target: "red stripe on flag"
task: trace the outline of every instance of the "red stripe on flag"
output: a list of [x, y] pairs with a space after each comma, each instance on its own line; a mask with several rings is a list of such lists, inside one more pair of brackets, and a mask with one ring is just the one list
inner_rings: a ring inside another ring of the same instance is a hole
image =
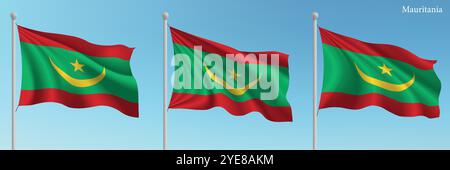
[[353, 38], [338, 34], [320, 27], [320, 32], [323, 43], [339, 48], [357, 53], [359, 53], [376, 57], [382, 57], [389, 58], [401, 61], [409, 64], [415, 67], [420, 69], [427, 70], [433, 69], [433, 65], [438, 61], [432, 60], [423, 59], [408, 51], [400, 47], [392, 45], [386, 44], [377, 44], [364, 42]]
[[54, 102], [62, 104], [68, 107], [75, 108], [82, 108], [98, 106], [109, 106], [114, 108], [118, 110], [126, 115], [133, 117], [139, 117], [138, 108], [138, 103], [129, 102], [119, 97], [107, 94], [75, 94], [67, 92], [62, 90], [56, 89], [41, 89], [37, 90], [22, 90], [21, 92], [19, 104], [21, 106], [28, 105], [32, 105], [40, 103], [49, 102]]
[[93, 57], [112, 57], [119, 58], [125, 60], [130, 60], [131, 55], [134, 49], [123, 45], [118, 45], [106, 46], [93, 44], [87, 41], [77, 37], [67, 35], [50, 33], [38, 31], [23, 27], [18, 25], [18, 29], [19, 33], [20, 41], [36, 45], [48, 46], [61, 48], [67, 50], [79, 52]]
[[254, 111], [259, 112], [267, 119], [271, 121], [278, 122], [292, 122], [292, 112], [290, 106], [270, 106], [258, 99], [253, 99], [242, 102], [236, 102], [232, 100], [225, 95], [220, 93], [216, 94], [206, 95], [191, 94], [183, 93], [173, 93], [172, 96], [169, 107], [174, 109], [179, 108], [185, 109], [206, 110], [218, 106], [223, 108], [227, 111], [233, 115], [238, 116], [242, 116]]
[[[279, 66], [288, 67], [288, 55], [280, 52], [273, 51], [253, 52], [249, 52], [239, 51], [233, 48], [213, 41], [196, 36], [182, 31], [172, 27], [170, 27], [173, 42], [193, 49], [195, 45], [196, 46], [202, 46], [202, 51], [206, 52], [211, 53], [217, 54], [223, 57], [226, 57], [226, 54], [232, 54], [234, 55], [241, 54], [245, 56], [249, 54], [253, 54], [256, 56], [255, 60], [247, 61], [242, 61], [231, 59], [237, 62], [242, 63], [246, 62], [252, 64], [264, 64], [271, 65], [271, 54], [277, 54], [279, 57]], [[258, 62], [261, 54], [267, 54], [267, 62]]]
[[319, 108], [321, 109], [331, 107], [341, 107], [349, 109], [361, 109], [370, 106], [378, 106], [383, 108], [390, 112], [395, 114], [399, 116], [409, 117], [420, 116], [425, 116], [429, 118], [435, 118], [439, 117], [440, 113], [439, 106], [429, 106], [419, 103], [406, 103], [400, 102], [380, 94], [374, 93], [367, 94], [361, 95], [355, 95], [337, 92], [323, 92], [321, 95], [320, 104]]

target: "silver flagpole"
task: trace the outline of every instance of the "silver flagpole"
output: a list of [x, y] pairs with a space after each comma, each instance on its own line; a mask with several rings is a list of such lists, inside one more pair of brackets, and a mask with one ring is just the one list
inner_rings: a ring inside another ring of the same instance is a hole
[[317, 97], [317, 20], [319, 15], [317, 12], [313, 12], [313, 58], [314, 58], [313, 65], [313, 111], [313, 145], [312, 149], [315, 150], [317, 149], [317, 109], [316, 105]]
[[15, 53], [16, 55], [15, 46], [15, 33], [16, 17], [16, 13], [12, 12], [10, 16], [11, 16], [12, 22], [12, 65], [12, 89], [11, 104], [12, 122], [12, 138], [11, 149], [14, 150], [15, 150], [15, 141], [16, 143], [15, 129], [16, 123], [15, 125], [16, 120], [15, 107]]
[[163, 92], [163, 150], [166, 150], [167, 148], [167, 29], [168, 25], [167, 22], [169, 15], [167, 12], [164, 12], [162, 16], [163, 16], [163, 55], [164, 59], [163, 66]]

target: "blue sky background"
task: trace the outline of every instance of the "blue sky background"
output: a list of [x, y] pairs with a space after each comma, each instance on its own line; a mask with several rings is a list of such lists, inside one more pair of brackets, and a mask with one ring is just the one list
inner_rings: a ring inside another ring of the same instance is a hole
[[[162, 11], [170, 12], [169, 24], [184, 31], [246, 51], [275, 50], [290, 54], [290, 84], [288, 95], [293, 111], [294, 121], [290, 123], [273, 123], [256, 112], [240, 117], [232, 116], [220, 107], [205, 111], [185, 110], [168, 110], [168, 149], [312, 149], [312, 11], [320, 12], [319, 25], [333, 31], [369, 42], [394, 44], [403, 47], [424, 58], [438, 60], [435, 69], [442, 83], [440, 99], [441, 117], [436, 119], [421, 117], [408, 118], [396, 116], [379, 107], [370, 107], [360, 110], [350, 110], [335, 108], [321, 110], [318, 121], [318, 149], [450, 149], [449, 91], [447, 87], [450, 61], [449, 40], [449, 17], [450, 4], [448, 0], [372, 0], [362, 2], [358, 0], [329, 1], [321, 0], [316, 1], [276, 0], [259, 1], [255, 0], [149, 0], [2, 0], [0, 4], [0, 86], [0, 149], [10, 149], [11, 141], [10, 86], [11, 62], [11, 39], [10, 12], [17, 12], [19, 24], [33, 29], [76, 36], [97, 44], [124, 44], [135, 48], [131, 62], [133, 73], [138, 82], [140, 103], [140, 119], [128, 117], [109, 107], [98, 107], [82, 109], [72, 109], [53, 102], [18, 108], [17, 116], [17, 149], [162, 149]], [[402, 5], [422, 6], [439, 6], [445, 9], [443, 14], [401, 14]], [[21, 76], [20, 50], [17, 45], [17, 95], [19, 95]], [[319, 42], [319, 91], [322, 83], [322, 50]], [[171, 39], [169, 34], [169, 54], [173, 54]], [[169, 76], [173, 71], [173, 67], [169, 67]]]

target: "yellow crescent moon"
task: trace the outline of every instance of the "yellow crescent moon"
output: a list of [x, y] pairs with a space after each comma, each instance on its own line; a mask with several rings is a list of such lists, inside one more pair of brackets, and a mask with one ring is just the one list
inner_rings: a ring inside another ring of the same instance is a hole
[[224, 87], [226, 89], [231, 93], [234, 95], [238, 95], [238, 96], [243, 94], [252, 87], [256, 85], [259, 80], [259, 78], [255, 80], [254, 80], [248, 84], [241, 88], [226, 88], [228, 87], [232, 87], [232, 86], [222, 79], [217, 78], [208, 67], [204, 64], [204, 66], [209, 77], [217, 83]]
[[93, 78], [87, 79], [77, 79], [72, 77], [66, 73], [55, 64], [49, 56], [49, 59], [53, 67], [58, 74], [65, 80], [70, 84], [76, 87], [89, 87], [97, 84], [103, 80], [106, 75], [106, 70], [104, 66], [103, 69], [102, 73], [97, 76]]
[[411, 79], [408, 81], [404, 83], [400, 84], [395, 84], [380, 80], [373, 77], [370, 77], [360, 70], [356, 63], [354, 63], [355, 66], [359, 75], [364, 81], [368, 83], [376, 86], [390, 91], [399, 92], [403, 91], [409, 88], [415, 81], [415, 75], [413, 75]]

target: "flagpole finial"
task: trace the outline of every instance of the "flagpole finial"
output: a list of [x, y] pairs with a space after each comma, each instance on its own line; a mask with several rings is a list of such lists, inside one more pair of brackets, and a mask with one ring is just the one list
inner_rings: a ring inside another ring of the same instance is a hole
[[12, 12], [10, 15], [12, 20], [16, 20], [17, 16], [15, 12]]
[[167, 20], [169, 16], [168, 12], [163, 12], [163, 14], [162, 15], [164, 20]]
[[313, 15], [313, 19], [318, 19], [319, 15], [319, 13], [317, 12], [313, 12], [312, 15]]

